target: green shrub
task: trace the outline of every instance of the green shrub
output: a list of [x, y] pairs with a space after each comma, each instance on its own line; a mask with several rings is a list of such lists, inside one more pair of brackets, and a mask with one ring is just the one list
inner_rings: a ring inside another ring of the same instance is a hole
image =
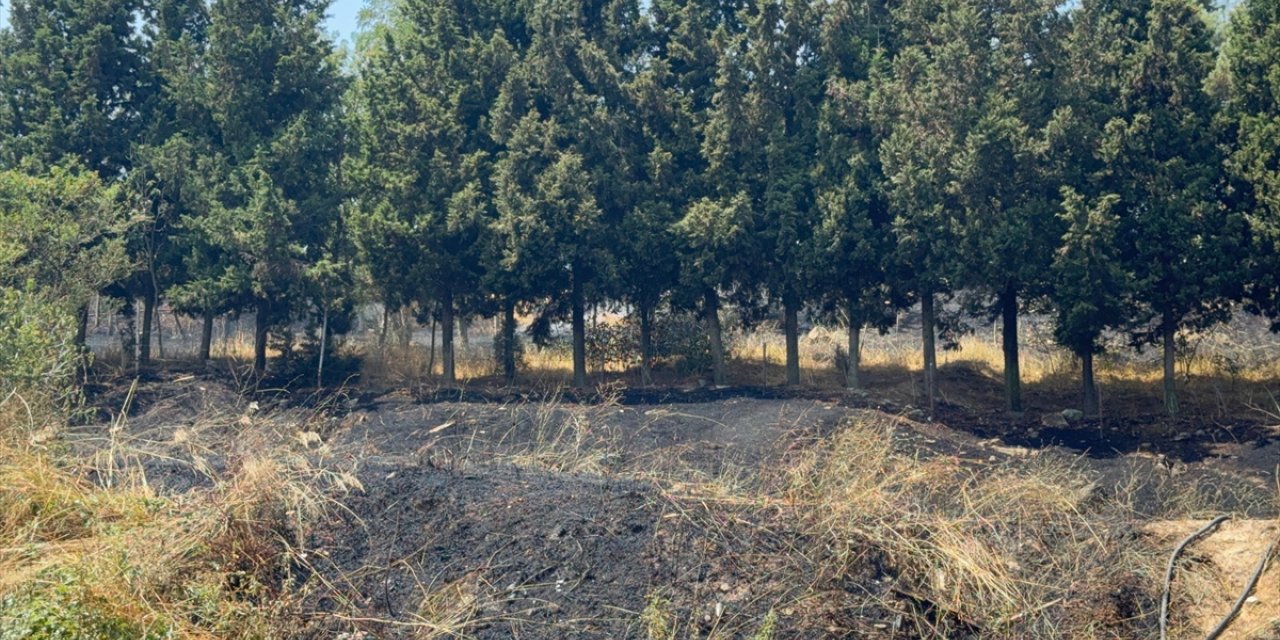
[[54, 304], [33, 293], [0, 287], [0, 407], [16, 403], [22, 406], [22, 411], [9, 411], [33, 419], [42, 419], [52, 415], [65, 414], [74, 408], [78, 401], [77, 372], [84, 363], [85, 354], [75, 343], [75, 318], [61, 305]]
[[151, 630], [141, 628], [132, 622], [113, 615], [111, 603], [85, 589], [77, 576], [72, 571], [61, 570], [43, 572], [39, 579], [31, 581], [23, 589], [0, 598], [0, 640], [143, 640], [167, 638], [170, 634], [167, 629]]

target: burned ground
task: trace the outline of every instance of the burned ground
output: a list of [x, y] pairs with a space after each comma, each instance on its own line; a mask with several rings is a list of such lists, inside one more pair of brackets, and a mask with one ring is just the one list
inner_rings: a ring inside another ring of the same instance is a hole
[[[1221, 510], [1252, 517], [1274, 516], [1264, 453], [1243, 456], [1239, 447], [1272, 448], [1273, 435], [1259, 422], [1233, 450], [1222, 449], [1220, 428], [1142, 447], [1149, 435], [1087, 423], [1055, 428], [944, 406], [934, 421], [912, 407], [877, 404], [857, 395], [753, 389], [637, 392], [603, 390], [588, 397], [527, 392], [342, 394], [307, 398], [237, 393], [220, 377], [190, 372], [128, 388], [101, 389], [94, 403], [113, 420], [73, 429], [66, 442], [86, 455], [126, 451], [146, 467], [150, 481], [167, 493], [197, 491], [262, 450], [289, 451], [320, 472], [350, 476], [323, 514], [311, 521], [293, 559], [298, 637], [418, 637], [452, 633], [474, 638], [821, 637], [1009, 637], [1087, 622], [1102, 637], [1138, 637], [1152, 632], [1158, 586], [1146, 576], [1124, 571], [1105, 553], [1074, 568], [1073, 582], [1021, 621], [1016, 614], [984, 618], [954, 604], [915, 566], [876, 543], [882, 522], [836, 534], [823, 529], [843, 516], [821, 520], [818, 506], [787, 484], [854, 425], [878, 425], [901, 461], [964, 479], [1066, 469], [1065, 492], [1080, 493], [1079, 507], [1097, 528], [1088, 544], [1101, 549], [1149, 546], [1150, 559], [1165, 552], [1139, 525], [1140, 518], [1202, 518]], [[1043, 571], [1032, 563], [1054, 534], [1068, 542], [1075, 533], [1050, 527], [1027, 533], [1019, 522], [992, 543], [1026, 547], [1009, 553], [1019, 572]], [[894, 531], [929, 537], [925, 522]], [[945, 489], [926, 498], [945, 504]]]

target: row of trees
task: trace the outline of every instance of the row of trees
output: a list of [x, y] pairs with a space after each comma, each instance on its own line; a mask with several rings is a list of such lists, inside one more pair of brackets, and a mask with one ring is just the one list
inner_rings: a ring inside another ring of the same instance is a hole
[[1008, 409], [1021, 410], [1017, 325], [1028, 309], [1052, 314], [1058, 340], [1081, 358], [1085, 410], [1097, 411], [1091, 363], [1107, 331], [1164, 349], [1166, 407], [1175, 413], [1174, 358], [1177, 333], [1222, 321], [1237, 303], [1276, 319], [1280, 307], [1280, 0], [1244, 0], [1227, 19], [1199, 0], [905, 0], [542, 0], [385, 0], [372, 4], [352, 52], [337, 52], [319, 29], [326, 2], [311, 0], [14, 0], [8, 28], [0, 32], [0, 169], [40, 176], [70, 165], [119, 187], [118, 201], [146, 214], [123, 234], [133, 271], [105, 288], [124, 300], [142, 299], [142, 360], [147, 360], [151, 311], [161, 298], [205, 320], [204, 352], [216, 314], [256, 310], [256, 368], [263, 371], [271, 328], [304, 317], [319, 326], [320, 344], [361, 297], [433, 315], [443, 324], [444, 377], [454, 380], [453, 325], [460, 315], [500, 316], [501, 370], [513, 377], [517, 309], [537, 310], [536, 332], [563, 318], [572, 326], [575, 384], [586, 384], [585, 309], [603, 302], [625, 304], [640, 325], [642, 377], [649, 381], [652, 325], [660, 307], [699, 310], [712, 342], [714, 382], [725, 383], [720, 314], [729, 306], [754, 319], [767, 307], [782, 310], [788, 383], [799, 383], [798, 317], [805, 308], [841, 318], [849, 327], [849, 386], [859, 385], [859, 334], [889, 325], [897, 308], [920, 304], [926, 396], [936, 397], [936, 336], [952, 327], [939, 311], [948, 298], [1002, 320]]

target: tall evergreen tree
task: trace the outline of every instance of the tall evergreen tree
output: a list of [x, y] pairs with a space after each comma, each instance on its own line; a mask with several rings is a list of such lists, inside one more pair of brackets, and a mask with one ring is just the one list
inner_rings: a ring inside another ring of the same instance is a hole
[[[738, 158], [747, 158], [755, 152], [762, 160], [748, 163], [737, 174], [735, 183], [756, 208], [757, 238], [769, 264], [758, 274], [765, 289], [783, 307], [787, 385], [800, 384], [798, 315], [802, 307], [813, 298], [812, 241], [816, 220], [814, 173], [817, 150], [818, 110], [826, 79], [821, 57], [820, 30], [824, 4], [805, 0], [760, 0], [750, 7], [754, 13], [748, 24], [744, 70], [746, 74], [746, 124], [762, 136], [760, 148], [739, 150]], [[729, 144], [741, 144], [744, 140], [732, 139]]]
[[[456, 381], [454, 342], [456, 312], [476, 303], [484, 275], [484, 237], [494, 210], [488, 196], [496, 147], [487, 127], [489, 114], [514, 54], [501, 29], [501, 14], [485, 4], [416, 0], [401, 4], [392, 16], [393, 24], [362, 58], [352, 118], [360, 143], [351, 167], [361, 185], [361, 202], [366, 214], [360, 217], [362, 252], [374, 278], [384, 290], [384, 304], [414, 301], [439, 310], [442, 330], [444, 380]], [[398, 247], [402, 250], [384, 251], [384, 247]]]
[[[648, 26], [653, 47], [632, 86], [642, 133], [646, 182], [634, 214], [628, 217], [625, 248], [620, 261], [620, 276], [640, 318], [642, 380], [650, 381], [652, 317], [662, 292], [671, 288], [675, 306], [697, 307], [706, 301], [705, 284], [689, 284], [701, 278], [684, 272], [682, 241], [689, 238], [690, 227], [676, 227], [695, 203], [713, 194], [712, 182], [703, 148], [706, 128], [717, 90], [716, 81], [720, 58], [718, 30], [740, 33], [743, 27], [738, 19], [741, 2], [714, 0], [682, 2], [659, 0], [651, 4]], [[716, 348], [716, 357], [719, 384], [723, 384], [723, 348]], [[723, 344], [717, 333], [712, 343]]]
[[747, 99], [746, 40], [735, 13], [733, 22], [718, 25], [712, 36], [712, 45], [717, 54], [714, 88], [705, 122], [702, 126], [702, 153], [706, 161], [706, 195], [690, 205], [676, 225], [680, 246], [682, 288], [700, 305], [711, 346], [713, 384], [724, 385], [726, 356], [720, 317], [722, 293], [751, 287], [762, 280], [760, 273], [764, 262], [747, 256], [759, 256], [754, 233], [757, 227], [758, 206], [742, 186], [746, 176], [762, 174], [763, 158], [760, 152], [763, 132], [749, 125]]
[[590, 301], [604, 299], [616, 289], [616, 261], [608, 248], [610, 234], [618, 229], [635, 199], [627, 178], [635, 173], [621, 140], [626, 127], [621, 107], [628, 78], [635, 70], [624, 63], [641, 43], [634, 28], [638, 21], [638, 5], [630, 0], [614, 0], [588, 3], [551, 2], [536, 6], [529, 16], [532, 40], [526, 55], [508, 76], [494, 109], [494, 129], [499, 143], [506, 146], [497, 176], [498, 228], [503, 248], [503, 267], [517, 273], [525, 298], [547, 300], [536, 329], [548, 327], [551, 319], [568, 316], [572, 327], [573, 383], [580, 388], [587, 383], [585, 310]]
[[886, 74], [874, 76], [873, 113], [888, 135], [880, 146], [880, 155], [886, 177], [888, 201], [893, 213], [896, 244], [889, 262], [891, 278], [903, 293], [914, 297], [921, 304], [924, 398], [932, 410], [937, 400], [937, 369], [936, 346], [938, 322], [937, 298], [951, 289], [958, 269], [955, 248], [958, 244], [962, 205], [953, 186], [959, 180], [950, 159], [962, 156], [966, 124], [978, 121], [983, 113], [981, 88], [988, 85], [990, 68], [976, 62], [991, 45], [989, 32], [982, 28], [983, 13], [977, 5], [956, 0], [941, 2], [907, 2], [895, 8], [893, 15], [898, 25], [901, 46]]
[[831, 4], [822, 25], [821, 57], [827, 78], [818, 125], [819, 154], [815, 171], [816, 201], [820, 218], [814, 234], [813, 269], [818, 290], [829, 304], [843, 312], [848, 329], [846, 385], [853, 390], [861, 387], [860, 364], [861, 334], [864, 327], [884, 327], [891, 319], [891, 293], [884, 269], [892, 243], [891, 222], [883, 194], [883, 177], [878, 154], [879, 132], [872, 121], [869, 103], [873, 68], [882, 66], [892, 47], [888, 9], [884, 2], [870, 1]]
[[1054, 337], [1081, 360], [1082, 411], [1087, 416], [1097, 416], [1100, 408], [1097, 386], [1094, 375], [1094, 357], [1102, 348], [1100, 338], [1105, 330], [1122, 326], [1127, 317], [1127, 300], [1130, 285], [1116, 241], [1119, 219], [1115, 212], [1118, 196], [1109, 194], [1092, 203], [1069, 186], [1064, 191], [1063, 210], [1061, 216], [1068, 226], [1057, 249], [1052, 269], [1052, 301], [1055, 314]]
[[9, 4], [9, 27], [0, 45], [0, 135], [0, 167], [14, 168], [26, 161], [49, 167], [69, 156], [108, 180], [117, 180], [129, 164], [129, 144], [140, 127], [138, 98], [142, 95], [143, 36], [134, 27], [134, 18], [142, 8], [140, 0], [15, 0]]
[[950, 160], [956, 181], [952, 186], [961, 208], [958, 255], [961, 284], [969, 291], [994, 300], [993, 310], [1001, 317], [1007, 409], [1014, 413], [1022, 410], [1018, 322], [1022, 301], [1042, 296], [1050, 283], [1046, 277], [1052, 260], [1054, 239], [1061, 235], [1056, 214], [1060, 179], [1046, 156], [1045, 131], [1053, 116], [1065, 21], [1054, 0], [993, 0], [981, 4], [977, 36], [991, 45], [974, 49], [967, 55], [973, 64], [983, 66], [981, 85], [970, 87], [979, 106], [954, 125], [963, 128], [959, 154]]
[[1234, 144], [1228, 166], [1239, 187], [1239, 202], [1243, 205], [1252, 235], [1248, 298], [1251, 307], [1271, 319], [1273, 331], [1280, 330], [1280, 3], [1273, 0], [1245, 0], [1232, 13], [1224, 55], [1227, 89], [1224, 114]]
[[[160, 299], [173, 287], [186, 283], [185, 256], [191, 238], [184, 234], [180, 221], [204, 209], [197, 170], [201, 157], [212, 153], [213, 118], [205, 102], [208, 98], [203, 60], [207, 48], [208, 14], [205, 3], [195, 0], [153, 0], [144, 5], [145, 61], [139, 104], [140, 122], [139, 135], [130, 152], [132, 166], [127, 181], [130, 190], [147, 203], [150, 214], [147, 223], [134, 227], [128, 243], [139, 269], [114, 287], [131, 307], [134, 297], [144, 299], [137, 364], [147, 366], [151, 358], [152, 328]], [[184, 308], [201, 314], [204, 320], [200, 354], [207, 360], [213, 309], [202, 306]]]
[[1124, 62], [1135, 55], [1145, 32], [1150, 3], [1090, 0], [1069, 11], [1070, 29], [1063, 39], [1064, 63], [1056, 85], [1055, 111], [1046, 129], [1045, 144], [1051, 172], [1063, 184], [1063, 198], [1059, 216], [1066, 225], [1061, 232], [1055, 254], [1049, 298], [1055, 314], [1055, 339], [1080, 359], [1084, 412], [1090, 416], [1098, 413], [1098, 398], [1094, 372], [1094, 357], [1101, 351], [1103, 331], [1126, 327], [1132, 317], [1130, 288], [1133, 283], [1119, 247], [1121, 219], [1128, 214], [1118, 198], [1121, 187], [1118, 175], [1110, 171], [1103, 145], [1108, 123], [1122, 116], [1123, 108], [1120, 96], [1125, 89]]
[[1139, 310], [1133, 335], [1137, 344], [1158, 343], [1162, 347], [1165, 406], [1170, 415], [1178, 413], [1175, 364], [1177, 331], [1187, 327], [1201, 327], [1221, 320], [1230, 312], [1229, 301], [1238, 295], [1241, 260], [1232, 251], [1244, 239], [1242, 219], [1222, 205], [1223, 157], [1214, 128], [1215, 104], [1206, 91], [1206, 80], [1214, 66], [1215, 54], [1203, 7], [1192, 0], [1153, 0], [1144, 33], [1131, 57], [1125, 59], [1119, 101], [1121, 113], [1105, 125], [1101, 147], [1107, 173], [1114, 182], [1123, 212], [1119, 234], [1121, 252], [1134, 279], [1134, 298]]
[[205, 240], [223, 250], [219, 281], [225, 283], [256, 312], [254, 367], [259, 374], [265, 371], [269, 328], [305, 311], [305, 271], [324, 257], [325, 236], [339, 213], [334, 169], [340, 151], [336, 109], [342, 86], [330, 44], [319, 28], [328, 2], [321, 0], [291, 0], [283, 2], [260, 0], [217, 0], [211, 8], [208, 63], [212, 112], [225, 158], [226, 175], [213, 176], [218, 183], [210, 216], [193, 221]]

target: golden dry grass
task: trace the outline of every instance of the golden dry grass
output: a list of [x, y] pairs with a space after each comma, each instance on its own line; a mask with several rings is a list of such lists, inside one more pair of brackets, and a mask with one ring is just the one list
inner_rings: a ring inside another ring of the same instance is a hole
[[[1108, 596], [1104, 591], [1131, 580], [1146, 583], [1158, 574], [1159, 557], [1149, 546], [1121, 544], [1131, 513], [1123, 503], [1092, 505], [1094, 485], [1084, 473], [1067, 463], [1037, 459], [1021, 463], [964, 464], [951, 457], [918, 458], [892, 450], [891, 424], [854, 420], [828, 440], [796, 457], [782, 473], [781, 498], [808, 516], [807, 525], [824, 547], [832, 551], [833, 572], [863, 560], [868, 548], [882, 553], [901, 576], [900, 593], [934, 604], [955, 624], [972, 624], [990, 637], [1088, 638], [1109, 636], [1120, 612], [1099, 609], [1080, 616], [1080, 608], [1097, 607]], [[928, 637], [946, 637], [956, 629], [920, 617], [911, 622]], [[1082, 603], [1075, 600], [1092, 597], [1098, 601]]]
[[0, 447], [0, 599], [7, 626], [36, 633], [70, 633], [76, 637], [160, 637], [171, 638], [272, 637], [278, 635], [285, 613], [293, 603], [287, 569], [298, 561], [305, 529], [334, 504], [332, 496], [351, 488], [353, 479], [314, 468], [300, 452], [277, 446], [245, 459], [225, 475], [216, 477], [211, 487], [171, 496], [155, 493], [141, 467], [118, 464], [108, 473], [89, 459], [70, 457], [12, 441]]

